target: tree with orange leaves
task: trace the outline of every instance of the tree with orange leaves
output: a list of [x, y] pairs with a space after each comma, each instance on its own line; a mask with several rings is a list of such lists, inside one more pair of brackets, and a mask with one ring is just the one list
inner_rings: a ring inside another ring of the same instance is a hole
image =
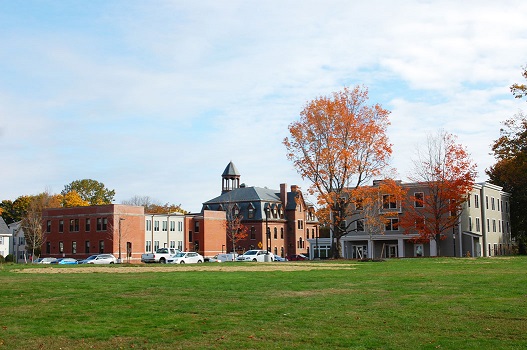
[[368, 91], [365, 87], [357, 86], [351, 89], [346, 87], [341, 91], [335, 92], [330, 96], [322, 96], [308, 102], [300, 114], [300, 119], [289, 125], [290, 137], [283, 140], [288, 152], [287, 156], [294, 164], [300, 175], [311, 182], [309, 193], [317, 195], [319, 206], [328, 208], [334, 241], [332, 243], [333, 257], [340, 258], [340, 238], [348, 232], [344, 224], [354, 197], [350, 192], [364, 185], [375, 177], [381, 176], [387, 168], [392, 149], [385, 132], [389, 124], [388, 116], [390, 112], [378, 104], [368, 105]]
[[440, 241], [447, 238], [447, 234], [458, 224], [462, 211], [463, 205], [473, 187], [476, 175], [476, 166], [472, 161], [468, 152], [463, 145], [456, 143], [457, 138], [453, 135], [442, 130], [436, 135], [428, 135], [426, 148], [422, 152], [418, 150], [417, 157], [414, 161], [413, 175], [408, 177], [424, 190], [406, 197], [409, 199], [403, 204], [404, 215], [401, 216], [399, 224], [407, 234], [418, 234], [417, 240], [424, 242], [435, 241], [439, 256]]

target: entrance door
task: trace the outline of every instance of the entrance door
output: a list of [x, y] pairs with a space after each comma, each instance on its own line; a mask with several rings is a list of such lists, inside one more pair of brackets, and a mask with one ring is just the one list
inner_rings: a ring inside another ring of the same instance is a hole
[[365, 245], [353, 245], [352, 248], [352, 259], [362, 259], [367, 258], [368, 254], [367, 253], [367, 246]]
[[392, 244], [388, 244], [386, 247], [386, 258], [393, 258], [398, 257], [398, 245]]

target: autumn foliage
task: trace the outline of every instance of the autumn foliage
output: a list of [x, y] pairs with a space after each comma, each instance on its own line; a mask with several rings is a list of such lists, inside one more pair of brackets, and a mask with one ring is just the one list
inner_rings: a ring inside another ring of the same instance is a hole
[[[348, 208], [353, 201], [353, 196], [350, 192], [364, 185], [375, 177], [381, 176], [387, 168], [392, 149], [385, 132], [389, 124], [388, 117], [390, 112], [377, 104], [368, 105], [368, 90], [360, 85], [351, 89], [346, 87], [341, 91], [335, 92], [330, 96], [322, 96], [308, 102], [300, 114], [300, 119], [289, 125], [290, 137], [285, 138], [283, 142], [288, 152], [287, 157], [292, 161], [299, 175], [311, 182], [310, 193], [317, 195], [319, 206], [328, 208], [327, 213], [334, 229], [333, 235], [337, 240], [337, 248], [340, 239], [347, 231], [340, 225], [346, 217]], [[335, 258], [340, 256], [338, 249], [333, 249]]]
[[404, 215], [401, 216], [400, 224], [407, 234], [417, 234], [416, 240], [427, 242], [431, 240], [439, 241], [446, 238], [448, 233], [457, 225], [462, 211], [462, 206], [473, 187], [476, 175], [476, 166], [472, 161], [465, 147], [458, 143], [455, 136], [441, 130], [437, 135], [428, 137], [428, 143], [424, 150], [418, 150], [418, 157], [414, 162], [413, 174], [409, 178], [416, 183], [418, 189], [409, 195], [403, 206]]

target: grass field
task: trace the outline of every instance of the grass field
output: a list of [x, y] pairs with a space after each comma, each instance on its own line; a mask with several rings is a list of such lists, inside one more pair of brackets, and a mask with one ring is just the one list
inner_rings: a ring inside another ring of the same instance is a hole
[[436, 349], [527, 349], [527, 257], [468, 259], [441, 258], [423, 259], [398, 259], [381, 262], [363, 262], [341, 261], [330, 262], [201, 264], [192, 266], [115, 266], [109, 267], [0, 265], [0, 349]]

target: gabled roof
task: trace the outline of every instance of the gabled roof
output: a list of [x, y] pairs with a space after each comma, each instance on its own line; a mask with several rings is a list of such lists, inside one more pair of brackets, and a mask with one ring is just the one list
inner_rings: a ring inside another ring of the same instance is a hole
[[0, 234], [10, 234], [10, 233], [9, 229], [7, 225], [2, 217], [0, 217]]

